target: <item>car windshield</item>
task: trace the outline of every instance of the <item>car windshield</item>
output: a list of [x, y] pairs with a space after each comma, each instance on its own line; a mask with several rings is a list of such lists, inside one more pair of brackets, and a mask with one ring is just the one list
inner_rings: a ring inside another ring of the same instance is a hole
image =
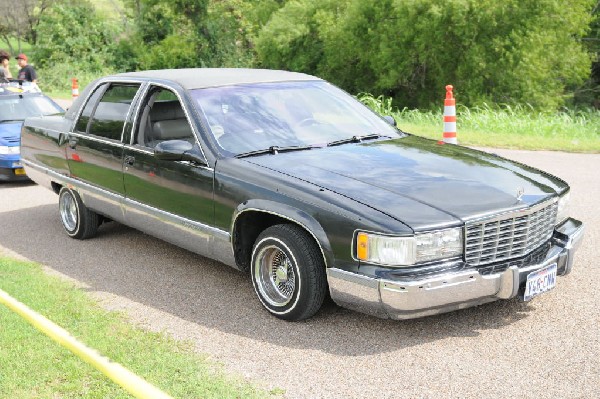
[[381, 136], [398, 137], [400, 132], [351, 96], [332, 85], [322, 81], [296, 81], [288, 82], [249, 84], [191, 90], [192, 97], [198, 105], [207, 121], [212, 134], [221, 147], [232, 154], [241, 154], [276, 147], [316, 147], [343, 140], [350, 142], [358, 142], [357, 138], [365, 137], [374, 138]]
[[46, 97], [39, 95], [29, 96], [25, 95], [22, 97], [17, 95], [13, 96], [0, 96], [0, 122], [15, 121], [22, 121], [28, 117], [33, 116], [40, 116], [51, 115], [63, 112], [65, 112]]

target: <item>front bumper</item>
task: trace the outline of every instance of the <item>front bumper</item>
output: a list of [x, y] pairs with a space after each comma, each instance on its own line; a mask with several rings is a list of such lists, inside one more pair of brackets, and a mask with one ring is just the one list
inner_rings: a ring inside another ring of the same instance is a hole
[[483, 268], [466, 267], [461, 270], [412, 279], [394, 279], [372, 277], [335, 268], [326, 269], [332, 299], [339, 305], [344, 307], [384, 318], [401, 319], [408, 319], [448, 312], [502, 299], [508, 299], [518, 296], [528, 275], [549, 265], [557, 262], [557, 275], [566, 275], [571, 271], [575, 252], [580, 245], [584, 229], [583, 223], [571, 218], [555, 229], [552, 239], [540, 257], [533, 263], [525, 264], [521, 267], [512, 265], [497, 273], [483, 273]]

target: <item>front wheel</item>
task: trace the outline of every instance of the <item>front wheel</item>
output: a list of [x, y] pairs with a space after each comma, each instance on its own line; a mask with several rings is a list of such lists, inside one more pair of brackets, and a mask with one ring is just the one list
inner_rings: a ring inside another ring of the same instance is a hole
[[59, 212], [64, 229], [69, 236], [76, 239], [85, 239], [93, 237], [96, 233], [99, 225], [99, 218], [97, 214], [86, 207], [80, 197], [78, 193], [66, 187], [62, 187], [59, 193]]
[[270, 227], [261, 233], [255, 243], [252, 254], [251, 268], [252, 280], [255, 291], [264, 307], [271, 313], [279, 318], [292, 321], [302, 320], [313, 316], [320, 308], [324, 300], [327, 289], [324, 260], [321, 251], [312, 237], [303, 229], [295, 225], [282, 224]]

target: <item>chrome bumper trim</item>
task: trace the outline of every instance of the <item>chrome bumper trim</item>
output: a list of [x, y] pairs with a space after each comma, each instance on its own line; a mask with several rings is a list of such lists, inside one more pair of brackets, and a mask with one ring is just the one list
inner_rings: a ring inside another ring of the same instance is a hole
[[525, 267], [512, 266], [502, 272], [484, 276], [474, 269], [411, 281], [396, 281], [371, 277], [335, 268], [326, 269], [331, 296], [338, 305], [382, 318], [408, 319], [448, 312], [502, 299], [517, 297], [522, 282], [528, 274], [557, 262], [557, 274], [566, 276], [572, 269], [574, 255], [582, 240], [584, 228], [582, 223], [574, 219], [569, 219], [556, 228], [552, 240], [552, 245], [541, 262]]

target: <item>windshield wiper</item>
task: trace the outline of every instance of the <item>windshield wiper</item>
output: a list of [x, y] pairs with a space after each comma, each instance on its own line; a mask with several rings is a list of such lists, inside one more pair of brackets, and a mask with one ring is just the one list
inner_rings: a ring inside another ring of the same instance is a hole
[[243, 153], [235, 155], [236, 158], [240, 158], [247, 157], [269, 153], [274, 155], [283, 152], [299, 151], [304, 150], [315, 148], [314, 146], [287, 146], [283, 147], [275, 146], [271, 146], [271, 147], [264, 149], [257, 150]]
[[13, 122], [21, 122], [24, 120], [20, 119], [3, 119], [5, 120], [0, 120], [0, 123]]
[[350, 138], [338, 140], [327, 143], [327, 146], [335, 146], [350, 143], [359, 143], [363, 141], [364, 140], [374, 139], [384, 137], [390, 138], [392, 137], [378, 134], [373, 133], [375, 134], [368, 134], [360, 136], [354, 136]]

